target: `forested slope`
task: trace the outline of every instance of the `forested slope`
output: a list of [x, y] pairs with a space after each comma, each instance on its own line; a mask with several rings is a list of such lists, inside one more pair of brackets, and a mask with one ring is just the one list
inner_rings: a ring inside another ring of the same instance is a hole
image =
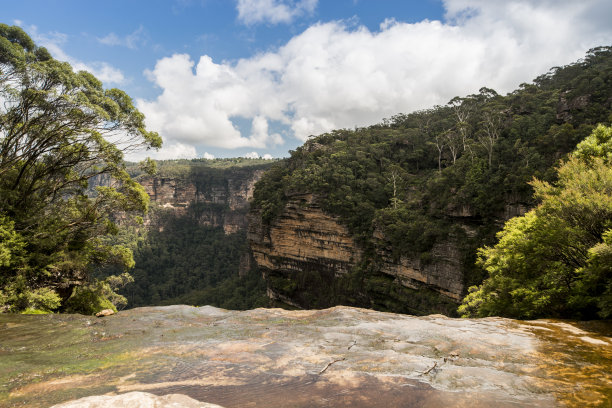
[[[428, 284], [427, 270], [439, 270], [442, 263], [458, 270], [463, 294], [470, 285], [482, 283], [485, 271], [475, 264], [477, 248], [494, 242], [495, 233], [512, 217], [523, 214], [535, 204], [529, 182], [535, 177], [543, 181], [555, 181], [555, 166], [600, 123], [610, 123], [612, 99], [612, 47], [599, 47], [588, 52], [584, 59], [564, 67], [556, 67], [505, 96], [483, 87], [477, 94], [455, 98], [446, 105], [408, 114], [399, 114], [372, 127], [338, 130], [311, 138], [301, 147], [291, 152], [290, 159], [275, 164], [255, 187], [252, 218], [260, 224], [249, 237], [267, 264], [260, 263], [272, 293], [302, 306], [325, 306], [342, 303], [403, 312], [422, 313], [437, 311], [452, 313], [454, 300], [444, 294], [445, 286]], [[289, 217], [288, 208], [294, 211], [301, 208], [319, 208], [347, 228], [360, 254], [352, 260], [346, 259], [350, 272], [334, 276], [323, 265], [318, 269], [313, 258], [301, 266], [294, 262], [290, 268], [270, 235]], [[424, 278], [408, 280], [384, 270], [389, 264], [406, 265]]]

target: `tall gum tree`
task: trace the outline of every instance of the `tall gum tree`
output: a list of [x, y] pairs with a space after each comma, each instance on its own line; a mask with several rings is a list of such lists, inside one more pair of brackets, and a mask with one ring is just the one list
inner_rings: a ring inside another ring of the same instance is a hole
[[[127, 248], [109, 244], [103, 237], [118, 231], [114, 221], [117, 213], [133, 215], [147, 211], [148, 197], [141, 186], [129, 177], [123, 161], [124, 153], [140, 149], [160, 148], [161, 140], [158, 134], [145, 130], [144, 115], [133, 106], [131, 98], [120, 89], [104, 89], [101, 82], [86, 71], [74, 72], [69, 64], [53, 59], [45, 48], [36, 46], [29, 36], [19, 27], [0, 24], [0, 229], [9, 239], [0, 241], [0, 310], [19, 311], [26, 309], [63, 310], [75, 287], [91, 282], [87, 274], [93, 265], [115, 263], [128, 267], [133, 264], [131, 252]], [[92, 180], [102, 178], [113, 181], [106, 186], [93, 187]]]

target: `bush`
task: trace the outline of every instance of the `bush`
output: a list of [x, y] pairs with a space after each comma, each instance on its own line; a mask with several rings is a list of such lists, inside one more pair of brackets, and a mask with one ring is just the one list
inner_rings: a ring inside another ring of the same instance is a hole
[[71, 313], [79, 313], [87, 315], [93, 315], [102, 310], [106, 309], [110, 309], [116, 312], [118, 307], [124, 307], [127, 303], [127, 299], [123, 296], [116, 293], [115, 290], [129, 283], [133, 282], [133, 278], [129, 274], [125, 273], [119, 276], [112, 275], [101, 281], [95, 281], [92, 283], [75, 288], [74, 292], [66, 302], [66, 312]]

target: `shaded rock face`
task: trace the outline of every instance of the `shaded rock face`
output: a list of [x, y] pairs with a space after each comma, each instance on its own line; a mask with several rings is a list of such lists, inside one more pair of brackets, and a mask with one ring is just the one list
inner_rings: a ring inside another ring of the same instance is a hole
[[[247, 228], [247, 214], [255, 183], [259, 180], [264, 170], [258, 169], [248, 173], [242, 172], [209, 182], [189, 179], [184, 179], [165, 177], [156, 177], [146, 176], [139, 179], [139, 183], [144, 187], [152, 202], [156, 204], [158, 208], [174, 212], [178, 215], [185, 215], [192, 216], [200, 226], [215, 227], [222, 227], [227, 235]], [[154, 220], [149, 217], [148, 224], [154, 224]]]
[[199, 408], [205, 402], [226, 407], [398, 407], [557, 407], [611, 406], [612, 326], [610, 322], [583, 322], [550, 320], [522, 321], [498, 318], [474, 319], [453, 319], [435, 315], [418, 317], [344, 307], [312, 311], [289, 311], [277, 309], [259, 309], [241, 312], [207, 307], [172, 306], [131, 309], [100, 320], [78, 315], [0, 315], [0, 406], [46, 407], [85, 397], [100, 396], [90, 399], [71, 402], [72, 406], [109, 406], [76, 404], [115, 401], [120, 404], [133, 398], [152, 401], [159, 407], [174, 401]]
[[429, 288], [457, 302], [461, 301], [464, 289], [459, 250], [457, 244], [453, 239], [435, 244], [431, 251], [431, 261], [426, 263], [417, 258], [403, 256], [395, 260], [389, 250], [380, 250], [379, 253], [382, 257], [383, 261], [380, 271], [394, 277], [397, 283], [409, 288], [416, 289]]
[[[403, 302], [405, 293], [393, 293], [388, 284], [368, 284], [369, 289], [365, 291], [346, 289], [350, 284], [342, 279], [350, 279], [350, 272], [362, 258], [363, 254], [346, 227], [340, 224], [338, 218], [325, 213], [316, 203], [312, 195], [295, 195], [286, 205], [281, 215], [270, 225], [263, 225], [259, 213], [253, 210], [249, 216], [249, 227], [247, 237], [256, 262], [268, 284], [268, 294], [271, 298], [296, 307], [327, 307], [340, 303], [369, 307], [389, 301], [399, 303]], [[424, 264], [418, 259], [406, 257], [394, 260], [390, 248], [386, 249], [384, 236], [379, 235], [379, 254], [383, 262], [377, 265], [375, 274], [403, 287], [415, 290], [429, 289], [450, 302], [459, 302], [463, 292], [463, 277], [460, 265], [460, 255], [456, 243], [451, 240], [436, 244], [432, 251], [432, 261]], [[448, 312], [442, 304], [438, 312]]]
[[559, 97], [557, 105], [557, 110], [556, 119], [560, 121], [567, 122], [571, 121], [573, 117], [572, 112], [583, 110], [587, 107], [590, 101], [591, 95], [581, 95], [569, 100], [568, 101], [567, 94], [570, 92], [563, 92]]

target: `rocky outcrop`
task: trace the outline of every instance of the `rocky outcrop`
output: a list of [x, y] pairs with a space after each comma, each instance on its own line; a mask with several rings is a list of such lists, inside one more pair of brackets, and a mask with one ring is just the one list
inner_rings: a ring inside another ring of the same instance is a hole
[[[431, 259], [427, 262], [405, 256], [398, 259], [393, 258], [390, 247], [386, 248], [384, 236], [377, 234], [379, 259], [373, 268], [374, 272], [366, 284], [370, 290], [347, 289], [348, 283], [342, 280], [350, 279], [350, 273], [362, 261], [363, 251], [354, 240], [347, 227], [341, 224], [337, 218], [326, 213], [319, 207], [311, 194], [294, 195], [285, 206], [281, 215], [269, 225], [264, 225], [258, 211], [252, 211], [249, 217], [249, 227], [247, 235], [254, 258], [268, 284], [268, 297], [296, 307], [322, 307], [340, 303], [370, 306], [391, 302], [401, 302], [406, 293], [391, 293], [386, 281], [392, 282], [401, 288], [432, 291], [451, 302], [460, 301], [463, 293], [463, 279], [460, 263], [460, 254], [455, 242], [451, 240], [436, 244], [431, 252]], [[372, 283], [382, 278], [383, 282]]]
[[580, 111], [584, 109], [588, 106], [591, 96], [592, 95], [581, 95], [568, 100], [569, 91], [566, 91], [559, 96], [559, 100], [556, 108], [557, 110], [556, 119], [563, 122], [567, 122], [571, 121], [573, 117], [572, 112]]
[[219, 408], [223, 408], [221, 406], [198, 401], [185, 395], [177, 394], [171, 394], [159, 396], [149, 393], [134, 391], [118, 395], [111, 395], [91, 396], [53, 406], [52, 408], [153, 408]]
[[[144, 176], [139, 178], [139, 183], [143, 186], [158, 209], [168, 210], [180, 215], [192, 216], [198, 224], [203, 226], [222, 227], [227, 235], [246, 229], [247, 225], [246, 215], [249, 207], [249, 201], [253, 193], [254, 186], [265, 170], [257, 169], [252, 171], [229, 173], [224, 177], [207, 182], [205, 176], [200, 179], [196, 176], [185, 178]], [[151, 222], [151, 218], [147, 221]]]
[[[379, 250], [383, 263], [379, 271], [394, 277], [396, 282], [406, 287], [418, 290], [427, 287], [455, 301], [459, 302], [462, 298], [464, 288], [463, 281], [463, 273], [461, 268], [459, 248], [454, 240], [450, 239], [435, 244], [430, 253], [430, 260], [424, 261], [420, 258], [405, 256], [394, 259], [391, 253], [391, 248]], [[381, 238], [379, 246], [383, 243]]]
[[248, 238], [255, 260], [260, 268], [271, 270], [279, 270], [296, 273], [311, 269], [322, 270], [336, 276], [347, 273], [361, 256], [360, 252], [352, 238], [347, 228], [339, 224], [337, 219], [323, 212], [313, 201], [312, 195], [301, 195], [293, 198], [286, 206], [281, 216], [271, 226], [264, 226], [258, 213], [254, 212], [249, 218]]

